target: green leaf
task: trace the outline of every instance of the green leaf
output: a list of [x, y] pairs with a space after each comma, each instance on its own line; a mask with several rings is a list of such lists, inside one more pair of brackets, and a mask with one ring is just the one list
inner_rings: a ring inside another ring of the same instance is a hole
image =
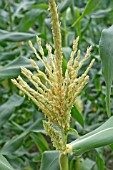
[[0, 29], [0, 41], [4, 41], [17, 42], [24, 41], [29, 39], [35, 37], [35, 34], [28, 33], [18, 32], [11, 32], [5, 31]]
[[87, 158], [86, 159], [80, 158], [82, 159], [78, 158], [77, 159], [75, 165], [75, 169], [80, 170], [92, 170], [93, 166], [94, 168], [95, 162]]
[[31, 131], [35, 129], [33, 128], [39, 127], [37, 126], [41, 123], [39, 122], [43, 120], [41, 119], [36, 120], [33, 124], [30, 124], [32, 125], [28, 128], [18, 136], [15, 137], [8, 141], [7, 142], [2, 148], [0, 152], [4, 155], [9, 155], [15, 152], [22, 144], [25, 137], [31, 132], [33, 132]]
[[110, 147], [113, 152], [113, 144], [110, 144]]
[[69, 134], [76, 134], [77, 136], [78, 138], [79, 136], [79, 135], [77, 131], [78, 130], [72, 129], [74, 128], [69, 128], [66, 132], [67, 134], [71, 133]]
[[95, 155], [96, 159], [96, 162], [99, 170], [105, 170], [105, 163], [102, 153], [99, 152], [102, 151], [98, 148], [99, 149], [95, 149], [96, 153], [96, 157]]
[[93, 11], [99, 4], [102, 0], [88, 0], [88, 1], [82, 14], [73, 24], [72, 27], [73, 27], [84, 17], [86, 16], [84, 15], [87, 15]]
[[40, 4], [35, 4], [30, 7], [29, 10], [34, 9], [42, 9], [47, 11], [48, 9], [48, 4], [42, 3], [38, 3]]
[[32, 10], [28, 11], [26, 15], [24, 15], [24, 16], [21, 20], [17, 28], [18, 28], [18, 31], [25, 31], [25, 32], [29, 30], [34, 24], [37, 19], [38, 19], [39, 15], [41, 15], [44, 11], [45, 13], [45, 10], [37, 9], [30, 9]]
[[11, 62], [1, 69], [0, 70], [0, 80], [2, 80], [8, 78], [12, 78], [17, 76], [21, 73], [20, 68], [22, 66], [29, 68], [30, 66], [30, 60], [24, 57], [20, 57], [18, 58], [17, 58]]
[[74, 106], [71, 111], [71, 114], [73, 118], [79, 122], [82, 127], [84, 126], [84, 120], [82, 115], [75, 106]]
[[34, 1], [29, 1], [25, 0], [27, 1], [20, 1], [17, 5], [15, 2], [16, 8], [16, 10], [13, 14], [13, 16], [14, 18], [19, 16], [22, 10], [24, 11], [29, 10], [27, 9], [31, 7], [30, 6], [34, 4]]
[[[72, 51], [70, 47], [64, 47], [62, 48], [64, 56], [67, 61], [69, 61], [70, 55]], [[71, 36], [70, 40], [72, 38]]]
[[99, 44], [100, 55], [102, 63], [102, 72], [105, 79], [106, 87], [106, 99], [107, 113], [109, 117], [111, 115], [110, 110], [110, 101], [111, 87], [113, 79], [113, 24], [110, 28], [106, 29], [103, 30], [102, 33]]
[[42, 153], [47, 150], [49, 150], [48, 144], [45, 139], [42, 135], [43, 134], [38, 133], [34, 134], [33, 133], [30, 135], [33, 140], [35, 143], [40, 152], [41, 153]]
[[110, 11], [111, 13], [113, 9], [112, 8], [109, 8], [105, 9], [104, 10], [102, 9], [95, 12], [91, 15], [91, 18], [101, 18], [105, 17], [110, 14]]
[[8, 120], [15, 108], [19, 106], [23, 103], [24, 99], [24, 98], [17, 95], [18, 94], [13, 94], [9, 99], [7, 102], [0, 106], [0, 127], [2, 127], [4, 123]]
[[78, 156], [92, 149], [100, 147], [107, 145], [109, 145], [113, 143], [113, 116], [111, 118], [98, 128], [95, 130], [81, 137], [69, 144], [72, 148], [73, 153]]
[[59, 10], [62, 14], [71, 4], [72, 0], [64, 0], [66, 1], [62, 1], [59, 5]]
[[[19, 57], [17, 58], [1, 69], [0, 70], [0, 80], [4, 80], [2, 79], [17, 77], [21, 72], [20, 67], [22, 66], [28, 68], [32, 68], [30, 65], [30, 60], [24, 57]], [[42, 71], [43, 66], [39, 60], [37, 63], [37, 64]]]
[[60, 170], [59, 163], [59, 155], [58, 151], [46, 151], [43, 153], [41, 166], [40, 170]]
[[65, 76], [65, 72], [67, 67], [67, 62], [65, 58], [63, 58], [62, 65], [63, 76], [64, 74]]
[[11, 59], [16, 56], [20, 53], [20, 49], [17, 49], [12, 51], [6, 52], [4, 52], [0, 53], [0, 61], [2, 61], [6, 60]]
[[13, 167], [12, 167], [4, 156], [0, 155], [0, 170], [14, 170]]

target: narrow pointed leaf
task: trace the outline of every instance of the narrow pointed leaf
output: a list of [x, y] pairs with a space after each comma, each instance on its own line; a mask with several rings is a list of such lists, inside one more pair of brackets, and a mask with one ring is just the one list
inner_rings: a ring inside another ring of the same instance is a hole
[[14, 42], [18, 42], [30, 39], [31, 38], [35, 37], [35, 34], [20, 32], [11, 32], [5, 31], [0, 29], [0, 41], [5, 41]]
[[74, 106], [71, 111], [71, 114], [74, 119], [78, 121], [81, 126], [84, 127], [84, 120], [82, 115], [78, 110], [76, 107], [77, 106]]
[[0, 128], [5, 124], [3, 123], [7, 122], [11, 115], [15, 109], [15, 108], [19, 106], [23, 103], [24, 99], [24, 98], [17, 95], [18, 94], [13, 94], [9, 99], [7, 102], [0, 106]]
[[37, 147], [41, 154], [42, 153], [45, 151], [49, 150], [49, 147], [47, 142], [41, 133], [37, 133], [35, 134], [33, 133], [30, 135]]
[[106, 99], [107, 113], [109, 117], [111, 115], [110, 110], [110, 101], [111, 87], [113, 79], [113, 24], [110, 28], [106, 29], [103, 30], [102, 33], [99, 45], [100, 55], [102, 63], [102, 72], [105, 79], [106, 87]]
[[[29, 69], [33, 68], [30, 66], [30, 60], [27, 58], [23, 57], [19, 57], [17, 58], [2, 68], [0, 70], [0, 80], [3, 80], [7, 78], [13, 78], [18, 76], [21, 72], [21, 71], [20, 67], [23, 66], [27, 68], [31, 68]], [[39, 61], [38, 60], [37, 64], [40, 68], [42, 71], [43, 66], [41, 62]]]
[[102, 0], [98, 1], [100, 0], [89, 0], [86, 6], [85, 7], [85, 8], [81, 16], [73, 23], [72, 27], [73, 27], [86, 15], [87, 15], [93, 11], [99, 4]]

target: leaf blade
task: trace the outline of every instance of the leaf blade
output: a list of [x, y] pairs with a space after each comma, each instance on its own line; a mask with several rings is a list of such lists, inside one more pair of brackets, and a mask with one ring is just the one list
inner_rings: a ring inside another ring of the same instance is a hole
[[14, 170], [13, 167], [12, 167], [4, 156], [0, 155], [0, 169], [3, 170]]
[[112, 117], [108, 119], [105, 123], [98, 128], [87, 134], [81, 137], [69, 144], [71, 146], [73, 153], [77, 155], [78, 156], [92, 149], [100, 147], [107, 145], [109, 145], [113, 143], [113, 136], [112, 138], [113, 130], [113, 115]]
[[85, 8], [82, 14], [72, 25], [73, 28], [83, 17], [84, 17], [93, 11], [99, 4], [102, 0], [98, 1], [99, 0], [89, 0], [85, 7]]
[[0, 41], [5, 41], [14, 42], [18, 42], [30, 39], [31, 38], [35, 37], [35, 34], [20, 32], [11, 32], [5, 31], [0, 29]]
[[106, 104], [108, 117], [110, 117], [111, 114], [110, 109], [110, 103], [111, 87], [113, 79], [113, 73], [112, 75], [113, 71], [113, 46], [112, 48], [113, 40], [113, 24], [110, 28], [106, 29], [103, 30], [101, 36], [99, 44], [99, 48], [100, 54], [102, 65], [102, 73], [104, 77], [106, 85]]
[[58, 157], [59, 155], [58, 151], [45, 151], [43, 154], [42, 158], [42, 162], [40, 170], [49, 170], [47, 169], [52, 170], [54, 169], [55, 170], [60, 170]]

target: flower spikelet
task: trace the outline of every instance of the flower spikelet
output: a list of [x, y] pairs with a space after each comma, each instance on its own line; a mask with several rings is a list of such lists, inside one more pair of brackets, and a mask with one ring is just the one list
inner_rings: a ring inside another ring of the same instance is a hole
[[65, 146], [62, 140], [62, 136], [61, 135], [58, 131], [59, 130], [57, 130], [53, 127], [52, 126], [50, 123], [51, 122], [43, 121], [44, 128], [48, 136], [49, 134], [50, 137], [54, 147], [58, 150], [65, 150]]

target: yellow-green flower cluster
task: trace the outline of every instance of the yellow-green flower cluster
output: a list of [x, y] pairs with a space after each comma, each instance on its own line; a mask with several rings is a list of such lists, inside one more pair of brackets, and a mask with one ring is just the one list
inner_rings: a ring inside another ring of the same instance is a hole
[[49, 124], [51, 123], [44, 120], [43, 122], [44, 128], [48, 136], [49, 134], [50, 137], [54, 147], [58, 149], [56, 150], [61, 150], [59, 151], [64, 150], [65, 150], [65, 146], [62, 139], [62, 136], [58, 130], [57, 130], [53, 127], [51, 126], [53, 125]]
[[[34, 74], [29, 70], [23, 67], [20, 68], [22, 72], [34, 86], [34, 88], [32, 88], [25, 82], [21, 76], [18, 77], [17, 80], [12, 80], [12, 82], [32, 100], [43, 112], [48, 118], [48, 121], [56, 125], [62, 130], [66, 133], [66, 132], [69, 128], [69, 124], [70, 118], [71, 117], [70, 112], [72, 107], [75, 102], [76, 98], [88, 81], [89, 77], [87, 74], [92, 65], [94, 61], [93, 59], [90, 64], [87, 68], [85, 72], [79, 77], [77, 76], [79, 70], [82, 66], [85, 60], [87, 60], [90, 54], [90, 52], [91, 48], [88, 48], [85, 56], [83, 60], [79, 63], [80, 55], [80, 50], [78, 50], [77, 55], [74, 59], [74, 57], [77, 50], [78, 38], [73, 42], [73, 49], [71, 54], [70, 59], [67, 65], [67, 69], [64, 77], [62, 76], [63, 81], [61, 89], [61, 96], [59, 96], [58, 89], [59, 91], [59, 86], [58, 82], [59, 82], [57, 74], [56, 56], [52, 53], [52, 49], [50, 45], [48, 43], [46, 46], [48, 53], [49, 57], [49, 61], [46, 60], [48, 59], [44, 56], [44, 52], [43, 49], [41, 45], [41, 39], [37, 37], [37, 41], [39, 49], [39, 51], [42, 56], [42, 58], [41, 58], [32, 44], [29, 40], [29, 44], [32, 49], [39, 60], [43, 63], [45, 67], [46, 73], [42, 72], [39, 68], [35, 61], [31, 59], [31, 66], [35, 68], [38, 74]], [[45, 79], [45, 83], [42, 82], [41, 78]], [[47, 127], [46, 130], [47, 132]]]
[[[25, 82], [20, 75], [17, 79], [13, 79], [12, 82], [32, 100], [42, 111], [49, 120], [43, 122], [46, 132], [50, 136], [54, 146], [56, 147], [56, 149], [64, 151], [66, 147], [66, 135], [71, 125], [69, 125], [71, 116], [70, 113], [73, 106], [77, 97], [87, 83], [89, 78], [88, 73], [89, 70], [95, 61], [93, 59], [86, 70], [82, 75], [78, 77], [78, 72], [82, 66], [85, 61], [87, 60], [90, 55], [91, 47], [88, 48], [85, 56], [80, 63], [80, 52], [77, 48], [79, 37], [73, 41], [73, 46], [69, 61], [68, 62], [64, 78], [62, 72], [62, 60], [63, 56], [61, 43], [60, 26], [58, 20], [58, 14], [55, 2], [54, 0], [49, 0], [49, 7], [51, 12], [52, 18], [52, 29], [53, 35], [55, 52], [52, 52], [52, 47], [48, 44], [46, 44], [46, 48], [48, 52], [49, 62], [45, 56], [44, 51], [41, 44], [41, 39], [38, 37], [36, 37], [38, 48], [39, 54], [30, 40], [29, 43], [30, 46], [37, 58], [45, 67], [45, 73], [41, 71], [36, 63], [33, 59], [30, 59], [32, 67], [36, 69], [37, 73], [34, 74], [29, 70], [27, 68], [21, 67], [22, 74], [35, 86], [32, 89], [29, 84]], [[60, 130], [60, 134], [53, 126], [53, 125], [57, 126]], [[42, 80], [43, 77], [44, 83]]]

